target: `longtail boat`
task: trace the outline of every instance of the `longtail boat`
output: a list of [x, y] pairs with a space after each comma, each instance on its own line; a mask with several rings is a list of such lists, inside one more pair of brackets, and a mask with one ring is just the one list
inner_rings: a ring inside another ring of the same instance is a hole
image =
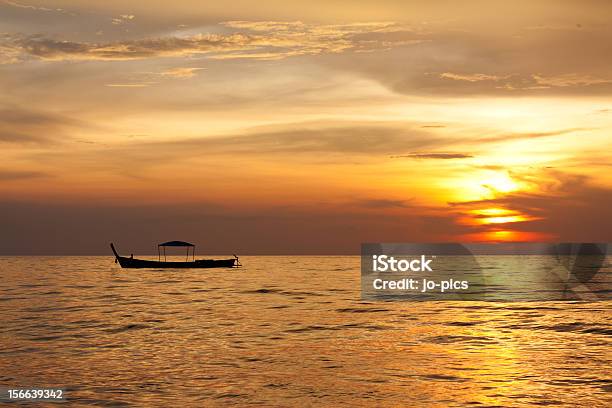
[[[134, 258], [133, 255], [129, 257], [120, 256], [111, 242], [110, 246], [115, 256], [115, 263], [119, 263], [122, 268], [229, 268], [242, 266], [239, 261], [238, 256], [234, 255], [234, 258], [224, 259], [195, 259], [195, 245], [184, 241], [169, 241], [158, 245], [158, 260], [146, 260]], [[187, 256], [185, 261], [167, 261], [165, 247], [187, 247]], [[189, 255], [191, 249], [192, 259], [189, 261]], [[161, 249], [163, 249], [163, 256], [161, 250]]]

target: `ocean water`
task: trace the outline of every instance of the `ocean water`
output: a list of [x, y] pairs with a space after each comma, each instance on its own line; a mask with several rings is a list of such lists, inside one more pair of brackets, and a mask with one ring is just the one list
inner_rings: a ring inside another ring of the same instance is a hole
[[[121, 270], [110, 257], [1, 257], [0, 267], [0, 387], [64, 387], [69, 406], [199, 407], [204, 406], [475, 406], [532, 406], [536, 405], [604, 407], [612, 403], [611, 301], [584, 302], [564, 301], [528, 302], [431, 301], [427, 302], [367, 301], [360, 299], [360, 257], [241, 257], [244, 268], [227, 270]], [[31, 404], [38, 406], [67, 406], [51, 402]]]

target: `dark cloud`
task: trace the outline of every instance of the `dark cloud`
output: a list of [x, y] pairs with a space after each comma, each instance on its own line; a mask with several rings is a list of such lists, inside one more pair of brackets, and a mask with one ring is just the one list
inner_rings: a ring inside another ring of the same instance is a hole
[[71, 127], [86, 126], [79, 121], [65, 116], [54, 113], [29, 109], [18, 107], [0, 107], [0, 143], [47, 143], [55, 141], [65, 135]]
[[[327, 155], [373, 157], [413, 151], [417, 148], [442, 146], [453, 142], [405, 124], [380, 122], [379, 124], [350, 122], [307, 122], [273, 127], [256, 129], [241, 135], [221, 137], [207, 137], [158, 142], [138, 142], [82, 153], [78, 159], [86, 163], [103, 162], [107, 165], [123, 168], [126, 161], [130, 161], [132, 169], [195, 157], [204, 157], [208, 155], [219, 155], [237, 158], [266, 156], [268, 160], [273, 159], [291, 160], [306, 159], [315, 162], [322, 159]], [[66, 160], [75, 160], [72, 156]], [[102, 155], [106, 159], [98, 160]]]
[[461, 231], [450, 215], [422, 213], [417, 208], [400, 215], [390, 215], [368, 209], [347, 211], [345, 207], [322, 210], [318, 208], [304, 209], [272, 207], [255, 211], [246, 208], [229, 210], [204, 203], [190, 205], [156, 206], [151, 205], [111, 206], [18, 202], [0, 202], [0, 221], [3, 232], [0, 236], [0, 254], [100, 254], [109, 256], [109, 264], [113, 263], [108, 242], [114, 242], [121, 253], [155, 254], [157, 242], [178, 239], [196, 243], [198, 254], [358, 254], [361, 242], [384, 241], [404, 242], [417, 238], [426, 242], [449, 241], [449, 235]]
[[503, 134], [494, 136], [475, 138], [469, 141], [471, 143], [475, 143], [500, 142], [524, 139], [531, 139], [548, 137], [561, 136], [577, 132], [581, 132], [593, 130], [592, 128], [568, 128], [566, 129], [560, 129], [551, 131], [541, 132], [518, 133], [508, 134]]
[[26, 54], [43, 59], [54, 60], [68, 60], [72, 59], [95, 60], [125, 60], [187, 55], [201, 53], [207, 53], [225, 51], [245, 50], [253, 40], [249, 36], [237, 34], [228, 36], [209, 35], [197, 36], [190, 38], [181, 38], [173, 37], [126, 41], [122, 41], [111, 43], [87, 43], [57, 40], [41, 37], [32, 37], [21, 39], [15, 42], [16, 47]]
[[28, 179], [44, 177], [48, 176], [46, 173], [34, 171], [28, 171], [6, 170], [0, 170], [0, 181], [10, 181]]
[[40, 35], [22, 36], [5, 36], [0, 46], [18, 53], [46, 60], [99, 60], [106, 61], [143, 59], [161, 57], [184, 57], [199, 54], [206, 54], [211, 58], [223, 59], [236, 58], [250, 58], [267, 60], [302, 55], [314, 55], [330, 53], [339, 53], [350, 50], [357, 51], [377, 50], [416, 40], [391, 23], [369, 23], [330, 25], [264, 21], [255, 22], [241, 21], [233, 21], [220, 24], [233, 32], [223, 34], [215, 33], [202, 33], [185, 36], [168, 36], [106, 42], [82, 42], [51, 38]]
[[201, 139], [192, 141], [192, 145], [241, 152], [290, 153], [294, 154], [320, 152], [350, 154], [385, 154], [410, 150], [416, 147], [431, 146], [447, 142], [443, 138], [399, 124], [387, 123], [374, 124], [370, 123], [349, 123], [332, 124], [320, 123], [290, 125], [281, 130], [259, 131], [244, 135], [215, 139]]
[[[452, 152], [456, 145], [495, 143], [505, 140], [503, 135], [482, 138], [462, 139], [437, 135], [420, 128], [413, 123], [391, 122], [331, 122], [306, 122], [251, 129], [242, 134], [219, 137], [183, 138], [168, 141], [154, 142], [133, 141], [122, 145], [104, 146], [81, 152], [78, 156], [57, 154], [52, 159], [81, 168], [96, 166], [133, 177], [146, 178], [145, 170], [153, 166], [195, 158], [211, 157], [238, 159], [258, 159], [309, 162], [313, 163], [344, 162], [348, 155], [356, 164], [361, 160], [387, 157], [420, 160], [457, 160], [473, 158], [475, 154]], [[578, 129], [569, 129], [534, 134], [511, 134], [508, 139], [539, 137], [567, 134]], [[441, 152], [414, 152], [418, 149], [449, 149]], [[502, 168], [488, 166], [487, 169], [497, 170]], [[124, 165], [130, 163], [129, 169]]]
[[[407, 153], [418, 148], [436, 148], [448, 146], [458, 142], [434, 135], [410, 124], [390, 122], [348, 122], [307, 122], [254, 128], [242, 134], [220, 137], [179, 138], [163, 141], [147, 141], [125, 138], [123, 143], [81, 143], [90, 140], [75, 136], [69, 140], [82, 145], [77, 154], [65, 149], [58, 149], [51, 155], [46, 152], [30, 152], [28, 158], [46, 166], [59, 167], [68, 172], [88, 173], [92, 171], [151, 182], [160, 176], [156, 169], [168, 165], [184, 167], [193, 160], [206, 166], [206, 172], [201, 167], [199, 177], [218, 180], [228, 176], [228, 166], [233, 177], [243, 180], [255, 177], [260, 163], [287, 164], [291, 173], [291, 165], [314, 165], [324, 167], [328, 165], [366, 165], [374, 161], [382, 162], [393, 153]], [[238, 170], [233, 164], [240, 162], [252, 169], [253, 173]], [[270, 179], [271, 175], [259, 174]]]
[[377, 31], [363, 32], [349, 35], [348, 37], [357, 44], [366, 49], [368, 45], [375, 44], [379, 44], [379, 48], [384, 46], [391, 47], [402, 45], [414, 44], [429, 40], [424, 36], [415, 31], [403, 29], [395, 29], [397, 30], [385, 31]]
[[365, 200], [357, 202], [357, 205], [362, 207], [378, 209], [399, 208], [405, 208], [410, 206], [409, 202], [405, 200], [378, 199], [372, 199], [368, 200]]
[[507, 170], [507, 166], [497, 165], [491, 165], [488, 164], [484, 165], [473, 165], [474, 169], [475, 168], [486, 170], [491, 170], [496, 171], [503, 170]]

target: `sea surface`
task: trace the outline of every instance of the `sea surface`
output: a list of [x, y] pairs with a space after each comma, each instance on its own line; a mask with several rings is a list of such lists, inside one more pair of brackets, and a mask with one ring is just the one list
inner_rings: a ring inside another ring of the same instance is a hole
[[0, 257], [0, 388], [37, 387], [64, 387], [67, 402], [34, 403], [30, 406], [168, 407], [237, 406], [307, 407], [312, 406], [440, 406], [507, 407], [536, 405], [603, 407], [612, 405], [612, 301], [483, 302], [479, 301], [365, 301], [360, 298], [360, 257], [241, 257], [244, 268], [213, 270], [121, 270], [110, 257]]

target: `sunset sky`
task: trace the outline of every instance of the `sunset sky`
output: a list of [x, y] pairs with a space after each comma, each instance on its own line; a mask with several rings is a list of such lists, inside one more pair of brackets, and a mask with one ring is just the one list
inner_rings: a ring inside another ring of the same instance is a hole
[[152, 253], [157, 242], [176, 239], [196, 242], [201, 253], [357, 253], [361, 242], [508, 241], [611, 241], [612, 233], [612, 3], [606, 1], [470, 2], [440, 1], [195, 1], [82, 1], [0, 0], [0, 254], [105, 254], [110, 239], [126, 252]]

